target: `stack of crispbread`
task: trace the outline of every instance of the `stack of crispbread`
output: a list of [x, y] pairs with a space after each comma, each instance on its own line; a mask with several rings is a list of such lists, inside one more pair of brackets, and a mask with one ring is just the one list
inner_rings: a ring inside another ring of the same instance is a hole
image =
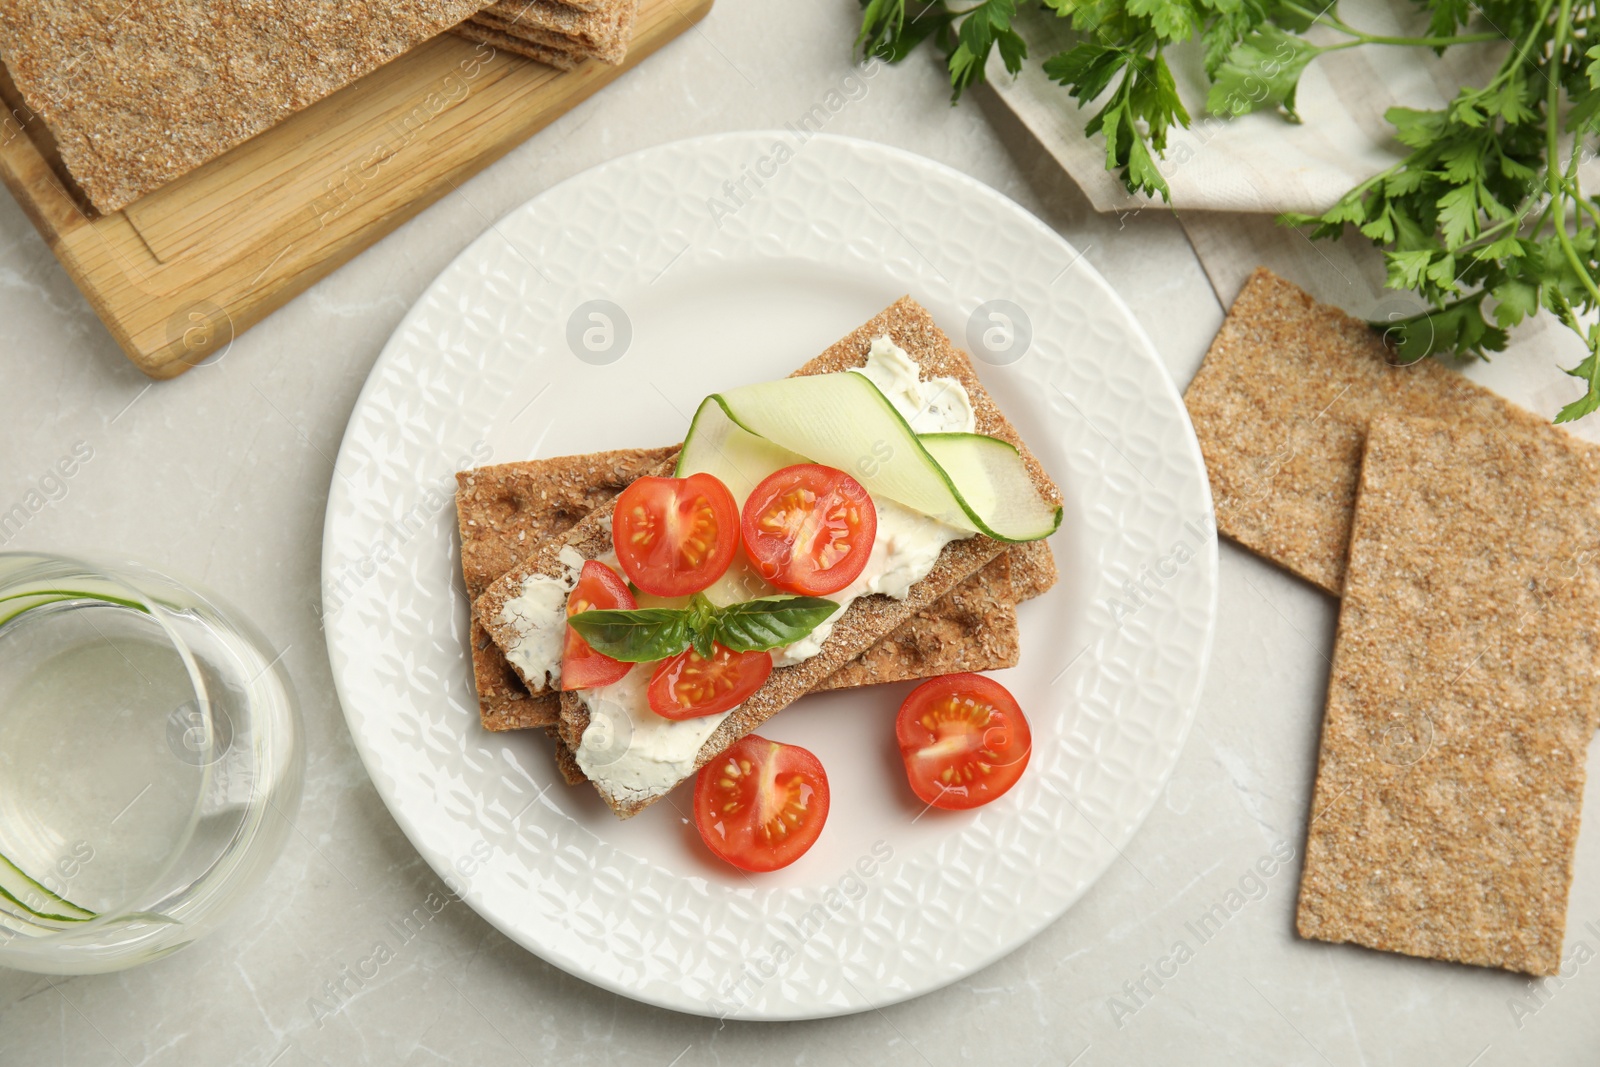
[[592, 58], [614, 65], [623, 62], [632, 36], [638, 0], [498, 0], [453, 29], [456, 35], [566, 70]]
[[1298, 928], [1307, 937], [1544, 975], [1559, 969], [1588, 743], [1600, 718], [1600, 451], [1433, 362], [1396, 366], [1376, 332], [1260, 269], [1237, 299], [1185, 397], [1207, 463], [1221, 531], [1342, 598], [1299, 901]]
[[[531, 573], [557, 573], [561, 549], [572, 546], [589, 559], [610, 549], [609, 509], [616, 494], [639, 473], [670, 473], [677, 449], [624, 451], [489, 467], [459, 474], [458, 507], [467, 591], [474, 600], [473, 651], [483, 725], [490, 730], [544, 726], [556, 744], [558, 762], [570, 782], [584, 780], [572, 757], [588, 722], [580, 703], [569, 694], [559, 695], [516, 675], [495, 643], [516, 640], [498, 625], [499, 608]], [[729, 718], [700, 751], [700, 765], [805, 692], [1015, 666], [1020, 653], [1015, 604], [1048, 590], [1057, 577], [1054, 562], [1044, 541], [1008, 547], [982, 536], [948, 545], [932, 573], [914, 586], [904, 602], [874, 595], [857, 600], [841, 618], [819, 655], [798, 665], [776, 669], [768, 683]], [[1060, 496], [984, 391], [964, 354], [954, 349], [922, 308], [907, 298], [889, 308], [797, 373], [825, 373], [863, 364], [873, 337], [887, 334], [918, 361], [926, 375], [959, 377], [972, 398], [979, 429], [1019, 445], [1038, 486], [1054, 501]], [[613, 796], [600, 792], [620, 815], [632, 815], [650, 802]]]
[[474, 14], [490, 0], [75, 0], [0, 0], [0, 55], [29, 108], [43, 118], [58, 144], [63, 164], [96, 209], [112, 212], [262, 131]]

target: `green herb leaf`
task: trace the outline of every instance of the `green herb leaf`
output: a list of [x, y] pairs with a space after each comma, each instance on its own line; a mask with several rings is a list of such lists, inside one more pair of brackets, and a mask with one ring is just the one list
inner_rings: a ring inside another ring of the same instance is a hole
[[[1434, 309], [1386, 329], [1402, 359], [1428, 353], [1482, 356], [1505, 347], [1505, 330], [1543, 306], [1583, 339], [1590, 356], [1569, 372], [1589, 384], [1584, 397], [1561, 411], [1558, 422], [1600, 410], [1600, 330], [1588, 325], [1600, 312], [1600, 200], [1583, 195], [1576, 163], [1591, 154], [1600, 128], [1600, 45], [1588, 45], [1587, 32], [1600, 22], [1592, 6], [1564, 0], [1417, 0], [1428, 21], [1425, 36], [1394, 36], [1345, 22], [1338, 5], [1289, 0], [1042, 0], [1042, 10], [1066, 21], [1081, 39], [1043, 62], [1043, 72], [1092, 114], [1084, 134], [1103, 139], [1106, 169], [1119, 173], [1129, 191], [1167, 198], [1162, 159], [1172, 127], [1191, 124], [1165, 59], [1169, 45], [1196, 40], [1203, 50], [1210, 112], [1225, 117], [1274, 108], [1295, 122], [1297, 86], [1309, 63], [1326, 51], [1353, 48], [1425, 47], [1439, 53], [1453, 46], [1500, 48], [1495, 73], [1480, 84], [1464, 86], [1440, 109], [1391, 108], [1385, 115], [1407, 153], [1400, 163], [1360, 184], [1322, 215], [1285, 214], [1280, 223], [1309, 227], [1312, 239], [1338, 239], [1353, 227], [1385, 252], [1391, 287], [1417, 291]], [[945, 56], [954, 96], [983, 79], [984, 65], [996, 46], [1009, 69], [1018, 69], [1027, 55], [1014, 26], [1015, 0], [865, 0], [860, 45], [866, 53], [900, 59], [923, 40], [933, 40]]]
[[664, 608], [604, 609], [578, 613], [566, 621], [595, 650], [616, 660], [627, 662], [645, 662], [664, 659], [682, 652], [691, 645], [691, 612], [682, 609]]
[[1446, 117], [1443, 112], [1418, 110], [1400, 107], [1391, 107], [1385, 113], [1385, 118], [1395, 129], [1396, 138], [1408, 147], [1415, 149], [1429, 146], [1442, 136], [1446, 123]]
[[1216, 71], [1207, 101], [1207, 109], [1214, 115], [1236, 115], [1272, 107], [1280, 107], [1296, 122], [1295, 96], [1299, 81], [1309, 63], [1324, 50], [1273, 25], [1264, 25], [1252, 32], [1231, 51]]
[[969, 87], [985, 80], [985, 67], [992, 48], [998, 43], [1007, 69], [1013, 73], [1017, 72], [1026, 53], [1025, 43], [1011, 27], [1011, 20], [1016, 11], [1016, 0], [984, 0], [964, 13], [956, 33], [957, 45], [949, 54], [948, 60], [953, 102]]
[[1495, 314], [1497, 324], [1505, 329], [1520, 323], [1527, 316], [1535, 314], [1539, 308], [1538, 287], [1520, 279], [1510, 278], [1490, 291], [1497, 303]]
[[1587, 386], [1584, 396], [1564, 406], [1560, 411], [1554, 421], [1558, 423], [1568, 422], [1592, 413], [1600, 408], [1600, 357], [1595, 354], [1593, 333], [1591, 329], [1591, 353], [1575, 367], [1566, 369], [1566, 373], [1584, 380]]
[[669, 658], [691, 647], [703, 658], [711, 659], [717, 642], [735, 652], [772, 650], [803, 638], [839, 610], [839, 603], [825, 598], [783, 595], [760, 598], [719, 608], [698, 592], [684, 608], [607, 609], [584, 612], [570, 617], [567, 621], [596, 651], [623, 662], [648, 662]]
[[[1166, 198], [1170, 190], [1155, 161], [1155, 155], [1165, 148], [1168, 129], [1175, 124], [1188, 126], [1190, 119], [1179, 96], [1169, 67], [1158, 50], [1152, 57], [1128, 49], [1085, 44], [1052, 57], [1042, 65], [1046, 75], [1066, 86], [1074, 97], [1084, 104], [1100, 96], [1113, 79], [1118, 79], [1107, 101], [1085, 126], [1087, 135], [1104, 135], [1108, 170], [1121, 170], [1128, 190]], [[1157, 40], [1153, 33], [1147, 42]]]
[[1043, 61], [1042, 69], [1049, 78], [1069, 88], [1073, 97], [1085, 103], [1099, 96], [1124, 65], [1124, 54], [1115, 48], [1094, 43], [1084, 43]]
[[1127, 11], [1131, 16], [1148, 18], [1158, 35], [1167, 40], [1187, 40], [1198, 30], [1197, 14], [1192, 6], [1184, 0], [1128, 0]]
[[787, 645], [803, 638], [836, 613], [840, 606], [836, 601], [818, 597], [785, 595], [766, 597], [732, 605], [718, 610], [714, 626], [714, 641], [736, 652], [769, 650]]
[[1477, 185], [1459, 185], [1438, 197], [1437, 224], [1448, 249], [1459, 249], [1470, 238], [1476, 237], [1479, 230]]
[[716, 606], [702, 593], [698, 592], [693, 595], [688, 609], [690, 641], [692, 646], [702, 659], [709, 660], [713, 654], [713, 636], [717, 611]]

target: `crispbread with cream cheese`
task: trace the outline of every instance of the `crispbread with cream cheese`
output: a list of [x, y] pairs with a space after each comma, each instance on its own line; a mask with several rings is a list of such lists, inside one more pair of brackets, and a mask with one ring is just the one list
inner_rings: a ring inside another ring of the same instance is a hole
[[[566, 533], [585, 513], [611, 503], [617, 493], [639, 475], [676, 456], [677, 447], [626, 450], [500, 464], [458, 472], [457, 506], [464, 585], [472, 601], [537, 547]], [[963, 582], [930, 609], [915, 616], [817, 688], [830, 689], [919, 678], [965, 670], [993, 670], [1015, 665], [1019, 641], [1013, 604], [1043, 594], [1055, 581], [1056, 573], [1048, 544], [1034, 542], [1011, 546], [1002, 557]], [[530, 691], [475, 617], [471, 623], [472, 658], [483, 728], [498, 731], [551, 726], [559, 720], [559, 700], [553, 689]]]
[[[903, 601], [876, 595], [859, 598], [842, 614], [818, 655], [797, 664], [775, 669], [766, 683], [722, 722], [700, 748], [696, 761], [698, 767], [944, 595], [1006, 549], [1003, 543], [978, 535], [946, 544], [931, 571], [912, 586]], [[960, 381], [970, 397], [978, 431], [1015, 444], [1035, 487], [1052, 502], [1059, 502], [1061, 495], [982, 386], [965, 354], [954, 348], [921, 306], [905, 297], [803, 367], [797, 374], [824, 374], [864, 365], [873, 338], [886, 335], [908, 354], [926, 376], [948, 376]], [[568, 572], [560, 557], [569, 548], [585, 559], [603, 555], [610, 547], [610, 514], [603, 508], [580, 521], [559, 545], [553, 543], [495, 583], [475, 605], [476, 617], [504, 648], [520, 636], [500, 621], [500, 609], [520, 592], [525, 578], [536, 573], [555, 578]], [[578, 749], [587, 725], [587, 711], [575, 695], [562, 694], [562, 738]], [[627, 818], [666, 792], [628, 798], [600, 783], [596, 787], [617, 813]]]
[[[1015, 603], [1046, 592], [1055, 579], [1054, 564], [1045, 542], [1015, 545], [955, 587], [929, 609], [914, 616], [813, 688], [817, 692], [928, 678], [964, 671], [978, 672], [1012, 667], [1018, 662], [1020, 648]], [[526, 723], [543, 727], [555, 746], [558, 768], [566, 783], [576, 785], [588, 780], [559, 729], [559, 694], [548, 693], [524, 702], [549, 714], [551, 720]], [[487, 729], [512, 729], [516, 726], [493, 726], [485, 716]], [[1017, 585], [1019, 571], [1029, 584]], [[491, 641], [490, 649], [505, 662]], [[1014, 557], [1027, 561], [1017, 566]]]
[[[502, 464], [458, 472], [456, 497], [463, 578], [469, 600], [476, 600], [496, 580], [542, 543], [562, 535], [594, 508], [609, 504], [618, 492], [641, 474], [676, 454], [676, 448], [617, 450], [586, 455]], [[472, 653], [481, 720], [487, 730], [508, 730], [550, 725], [558, 721], [559, 705], [552, 690], [529, 691], [475, 618], [471, 624]]]

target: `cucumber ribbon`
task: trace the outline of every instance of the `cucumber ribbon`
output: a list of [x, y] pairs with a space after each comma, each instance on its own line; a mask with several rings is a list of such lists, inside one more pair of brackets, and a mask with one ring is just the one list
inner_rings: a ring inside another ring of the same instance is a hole
[[1062, 507], [1043, 497], [1015, 446], [994, 437], [971, 433], [916, 433], [877, 386], [862, 374], [843, 372], [795, 377], [741, 387], [708, 397], [697, 411], [679, 461], [678, 472], [704, 471], [719, 476], [741, 501], [766, 472], [788, 464], [809, 461], [837, 468], [857, 479], [873, 496], [881, 496], [947, 524], [1007, 542], [1035, 541], [1056, 532], [1062, 520]]

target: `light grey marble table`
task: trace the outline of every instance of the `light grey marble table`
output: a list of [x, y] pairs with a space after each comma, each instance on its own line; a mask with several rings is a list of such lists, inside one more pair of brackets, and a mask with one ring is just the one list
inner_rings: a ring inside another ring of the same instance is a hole
[[[239, 339], [223, 361], [154, 386], [128, 364], [14, 203], [0, 196], [0, 508], [8, 507], [81, 442], [93, 456], [7, 546], [126, 554], [204, 581], [245, 609], [284, 653], [304, 702], [310, 767], [299, 829], [267, 880], [214, 934], [173, 958], [119, 975], [58, 980], [0, 970], [0, 1064], [268, 1065], [593, 1064], [1121, 1064], [1132, 1063], [1415, 1064], [1590, 1063], [1600, 1052], [1600, 906], [1600, 833], [1583, 837], [1569, 920], [1569, 978], [1537, 989], [1517, 976], [1301, 941], [1292, 932], [1298, 861], [1257, 882], [1250, 874], [1259, 856], [1302, 846], [1337, 605], [1304, 584], [1224, 543], [1217, 645], [1196, 726], [1162, 800], [1120, 860], [1066, 916], [1021, 950], [950, 988], [886, 1010], [809, 1024], [720, 1023], [644, 1007], [573, 979], [517, 947], [460, 903], [445, 907], [371, 979], [353, 987], [343, 977], [400, 918], [442, 887], [393, 823], [358, 760], [335, 699], [318, 619], [320, 537], [331, 463], [359, 388], [391, 330], [437, 272], [493, 219], [564, 178], [625, 151], [698, 133], [779, 126], [808, 110], [845, 77], [858, 9], [853, 1], [723, 0], [704, 23]], [[1132, 305], [1180, 386], [1190, 378], [1223, 313], [1178, 223], [1159, 210], [1124, 219], [1099, 216], [1001, 104], [981, 90], [952, 110], [936, 63], [922, 56], [871, 80], [869, 91], [830, 119], [828, 131], [893, 143], [964, 170], [1014, 198], [1074, 242]], [[1189, 926], [1233, 889], [1249, 900], [1204, 941]], [[341, 980], [350, 992], [332, 1016], [314, 1006]]]

